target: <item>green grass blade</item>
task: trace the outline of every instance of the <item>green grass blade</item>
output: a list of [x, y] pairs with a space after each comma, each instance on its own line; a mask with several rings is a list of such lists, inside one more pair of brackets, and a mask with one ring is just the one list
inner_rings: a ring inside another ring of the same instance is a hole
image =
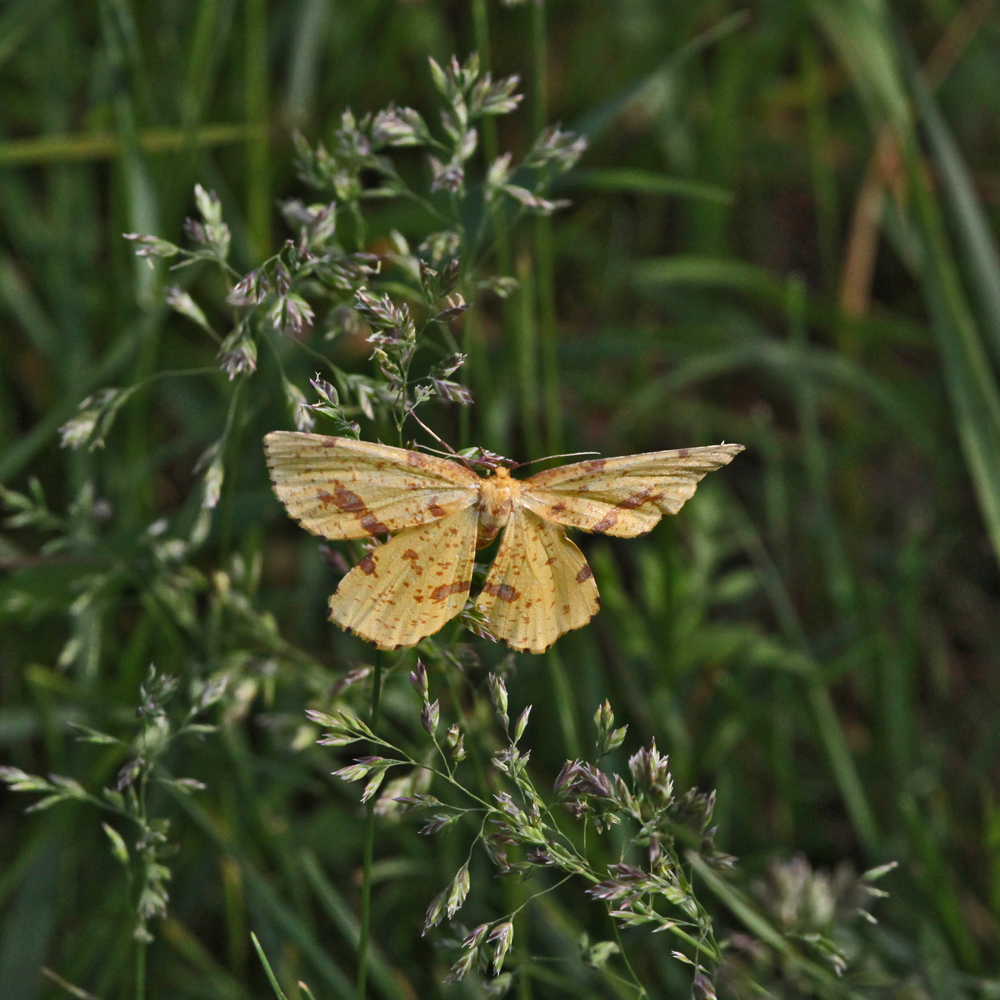
[[[79, 162], [115, 159], [123, 156], [124, 146], [118, 134], [110, 131], [97, 131], [90, 133], [53, 134], [30, 139], [22, 139], [0, 142], [0, 166], [30, 165], [63, 162]], [[205, 149], [233, 144], [260, 142], [268, 136], [266, 123], [252, 124], [219, 124], [202, 126], [190, 134], [181, 128], [167, 127], [139, 129], [136, 138], [139, 151], [148, 154], [178, 152], [189, 146]]]
[[188, 797], [169, 789], [173, 798], [215, 845], [238, 863], [246, 878], [249, 889], [255, 895], [262, 910], [292, 942], [296, 943], [317, 973], [328, 985], [333, 995], [344, 1000], [355, 1000], [355, 991], [350, 979], [324, 950], [302, 919], [289, 908], [268, 881], [250, 862], [237, 847], [225, 839], [209, 816]]
[[245, 110], [248, 125], [257, 129], [262, 138], [247, 145], [247, 165], [246, 214], [251, 250], [256, 260], [264, 259], [271, 250], [271, 184], [270, 145], [265, 126], [269, 120], [268, 67], [268, 25], [266, 0], [247, 0], [244, 25]]
[[722, 18], [719, 22], [677, 48], [651, 72], [641, 77], [604, 103], [577, 120], [572, 127], [575, 132], [585, 135], [593, 142], [609, 128], [629, 103], [659, 79], [675, 72], [715, 43], [739, 30], [749, 21], [750, 15], [745, 11], [739, 11]]
[[944, 375], [965, 460], [976, 491], [981, 513], [995, 553], [1000, 560], [1000, 393], [975, 321], [967, 302], [955, 262], [948, 245], [939, 208], [922, 167], [911, 152], [908, 164], [917, 217], [924, 243], [921, 273], [943, 363]]
[[734, 200], [733, 192], [721, 186], [700, 181], [632, 168], [610, 168], [602, 169], [577, 170], [567, 176], [565, 185], [589, 190], [648, 195], [678, 196], [684, 198], [699, 199], [726, 206], [733, 204]]
[[328, 0], [304, 0], [294, 26], [285, 103], [289, 123], [294, 126], [302, 127], [312, 118], [319, 85], [319, 75], [322, 47], [326, 39], [332, 6]]
[[695, 287], [718, 288], [751, 295], [784, 309], [785, 301], [785, 288], [782, 282], [763, 267], [737, 259], [693, 254], [680, 254], [669, 257], [651, 258], [637, 262], [633, 267], [633, 279], [638, 285], [651, 287], [677, 285]]
[[287, 1000], [287, 999], [279, 984], [263, 949], [255, 933], [251, 932], [251, 939], [255, 949], [265, 970], [266, 974], [278, 1000]]
[[957, 243], [963, 266], [963, 273], [967, 275], [972, 295], [983, 321], [983, 330], [995, 362], [1000, 363], [1000, 257], [990, 224], [967, 167], [941, 112], [920, 74], [913, 73], [913, 91], [931, 153], [937, 164], [937, 172], [952, 220], [951, 230]]
[[[302, 869], [319, 902], [353, 949], [357, 950], [360, 939], [360, 923], [343, 897], [324, 874], [314, 853], [305, 848], [300, 855]], [[410, 1000], [415, 991], [399, 970], [392, 966], [379, 946], [373, 941], [369, 944], [368, 965], [371, 978], [386, 1000]]]
[[55, 4], [55, 0], [16, 0], [10, 4], [0, 20], [0, 67], [4, 64], [39, 25]]

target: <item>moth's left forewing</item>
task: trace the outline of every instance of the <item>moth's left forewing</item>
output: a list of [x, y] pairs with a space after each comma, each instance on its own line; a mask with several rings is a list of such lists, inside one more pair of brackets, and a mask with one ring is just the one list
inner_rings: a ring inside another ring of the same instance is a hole
[[264, 438], [265, 451], [276, 494], [289, 511], [308, 531], [333, 539], [381, 535], [436, 520], [473, 505], [479, 497], [479, 476], [455, 462], [383, 444], [297, 432], [274, 431]]
[[524, 482], [522, 497], [525, 507], [545, 519], [584, 530], [629, 538], [650, 531], [664, 514], [675, 514], [694, 493], [698, 483], [707, 473], [727, 464], [744, 448], [737, 444], [713, 446], [649, 453], [574, 463], [538, 473]]

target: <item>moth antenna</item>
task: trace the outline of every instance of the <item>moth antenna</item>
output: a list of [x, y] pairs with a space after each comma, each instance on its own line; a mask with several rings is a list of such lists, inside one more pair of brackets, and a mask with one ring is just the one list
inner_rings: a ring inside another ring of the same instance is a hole
[[[461, 458], [448, 442], [445, 441], [441, 438], [418, 417], [412, 408], [408, 415], [412, 417], [425, 431], [437, 441], [445, 447], [446, 451], [441, 454], [447, 454], [457, 458]], [[434, 449], [427, 449], [433, 451]]]
[[418, 443], [414, 446], [421, 450], [429, 453], [439, 455], [451, 459], [453, 459], [467, 467], [471, 467], [467, 458], [455, 451], [449, 446], [447, 451]]
[[599, 455], [600, 453], [596, 451], [580, 451], [582, 452], [558, 454], [542, 457], [517, 464], [512, 468], [520, 468], [538, 462], [554, 459], [570, 457], [575, 457], [593, 455]]

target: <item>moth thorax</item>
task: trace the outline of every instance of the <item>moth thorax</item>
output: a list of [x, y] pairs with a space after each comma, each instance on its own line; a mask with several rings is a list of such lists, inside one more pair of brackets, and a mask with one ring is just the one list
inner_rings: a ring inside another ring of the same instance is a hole
[[509, 519], [514, 499], [521, 491], [521, 482], [506, 475], [507, 469], [502, 469], [503, 475], [492, 476], [481, 480], [478, 507], [479, 519], [477, 537], [477, 548], [481, 549], [490, 544]]

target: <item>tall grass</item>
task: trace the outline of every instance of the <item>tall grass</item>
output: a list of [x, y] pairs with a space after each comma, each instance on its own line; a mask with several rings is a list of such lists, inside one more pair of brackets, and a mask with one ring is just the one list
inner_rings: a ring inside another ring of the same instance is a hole
[[[227, 332], [233, 317], [222, 272], [135, 256], [123, 232], [150, 233], [182, 245], [196, 183], [218, 195], [240, 275], [296, 237], [275, 207], [279, 198], [317, 199], [294, 173], [292, 129], [328, 144], [346, 106], [359, 117], [396, 101], [431, 116], [434, 94], [426, 60], [476, 52], [495, 77], [521, 74], [526, 107], [482, 127], [481, 151], [524, 155], [541, 125], [558, 122], [589, 137], [585, 159], [556, 183], [571, 208], [499, 234], [484, 271], [520, 279], [509, 299], [463, 289], [474, 307], [454, 325], [475, 407], [427, 410], [433, 429], [458, 447], [476, 444], [520, 458], [593, 447], [608, 455], [733, 440], [749, 449], [670, 521], [640, 540], [581, 539], [604, 599], [601, 614], [544, 657], [516, 656], [464, 632], [443, 638], [432, 673], [442, 705], [474, 733], [469, 769], [503, 746], [483, 700], [487, 672], [506, 670], [512, 717], [534, 705], [523, 742], [540, 789], [594, 743], [593, 710], [607, 698], [629, 736], [606, 760], [613, 771], [654, 738], [680, 790], [717, 788], [715, 845], [740, 859], [733, 877], [691, 861], [694, 890], [727, 947], [719, 995], [838, 996], [982, 997], [997, 995], [998, 730], [1000, 475], [997, 29], [991, 6], [818, 0], [745, 9], [725, 4], [333, 4], [323, 0], [63, 4], [13, 0], [0, 11], [0, 475], [9, 518], [0, 533], [0, 738], [5, 766], [80, 783], [37, 788], [60, 802], [26, 815], [29, 798], [4, 791], [0, 846], [0, 994], [14, 998], [95, 997], [262, 997], [272, 990], [250, 933], [286, 996], [354, 997], [363, 940], [368, 996], [482, 996], [490, 976], [444, 986], [457, 929], [421, 935], [426, 907], [464, 863], [469, 830], [418, 838], [412, 819], [376, 816], [368, 936], [361, 927], [364, 813], [351, 786], [328, 777], [350, 757], [318, 746], [303, 709], [368, 703], [372, 651], [324, 621], [339, 561], [285, 519], [266, 482], [261, 435], [294, 425], [288, 385], [305, 393], [322, 359], [263, 333], [253, 381], [229, 380], [218, 368], [216, 339], [164, 300], [167, 284], [192, 294], [210, 330]], [[690, 996], [692, 971], [643, 926], [615, 936], [605, 914], [572, 881], [519, 910], [508, 964], [518, 996], [636, 996], [623, 960], [596, 943], [617, 943], [649, 996]], [[337, 234], [373, 253], [392, 253], [394, 229], [415, 247], [437, 226], [409, 199], [383, 199]], [[415, 754], [423, 744], [408, 655], [386, 664], [380, 735]], [[496, 880], [482, 853], [473, 855], [466, 925], [496, 921], [554, 880]], [[60, 449], [58, 432], [99, 389], [133, 387], [100, 449]], [[790, 860], [801, 853], [817, 871], [897, 862], [871, 928], [852, 919], [849, 885]], [[363, 337], [312, 327], [300, 339], [350, 376], [373, 374]], [[834, 936], [850, 967], [840, 980], [808, 934]], [[181, 681], [173, 700], [158, 700], [149, 664]], [[189, 704], [201, 709], [180, 738], [155, 744], [161, 716], [175, 735]], [[101, 817], [96, 803], [105, 787], [122, 793], [121, 813]], [[400, 173], [422, 183], [423, 161], [402, 151]], [[822, 919], [810, 910], [806, 890], [841, 906]], [[225, 674], [230, 688], [214, 702], [200, 685]], [[616, 861], [614, 836], [589, 846]], [[354, 414], [370, 437], [391, 431]], [[150, 908], [137, 939], [137, 901]], [[145, 856], [130, 831], [148, 829]]]

